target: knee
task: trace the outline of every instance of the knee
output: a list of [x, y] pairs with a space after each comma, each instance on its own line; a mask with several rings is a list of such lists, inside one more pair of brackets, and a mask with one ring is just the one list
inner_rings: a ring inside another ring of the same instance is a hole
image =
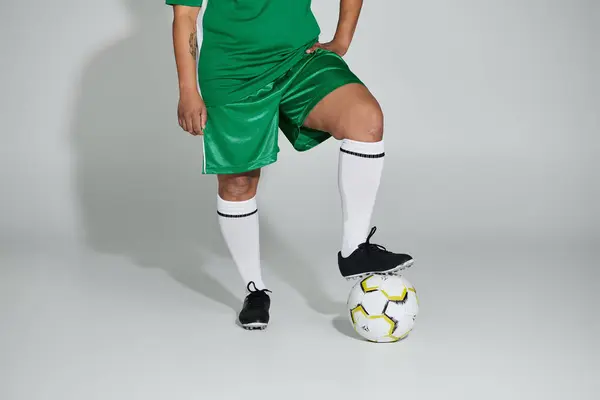
[[229, 201], [243, 201], [251, 199], [256, 195], [258, 180], [258, 176], [254, 176], [250, 174], [237, 174], [235, 175], [220, 175], [218, 178], [219, 187], [218, 188], [219, 196], [223, 199]]
[[333, 136], [339, 139], [349, 139], [364, 142], [377, 142], [382, 140], [384, 127], [384, 118], [382, 109], [376, 100], [372, 98], [372, 101], [363, 102], [347, 110], [347, 116], [341, 124], [341, 129]]
[[361, 141], [370, 142], [376, 142], [381, 141], [383, 137], [384, 123], [384, 119], [383, 112], [380, 107], [378, 103], [374, 102], [370, 105], [369, 105], [365, 111], [365, 118], [364, 137]]

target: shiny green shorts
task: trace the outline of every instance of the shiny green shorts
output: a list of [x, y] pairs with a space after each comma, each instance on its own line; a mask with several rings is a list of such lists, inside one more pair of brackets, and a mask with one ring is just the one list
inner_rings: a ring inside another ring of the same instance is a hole
[[204, 159], [202, 173], [207, 174], [229, 174], [245, 172], [263, 167], [275, 162], [279, 151], [277, 130], [281, 129], [296, 151], [306, 151], [323, 142], [330, 137], [329, 133], [311, 129], [302, 126], [305, 119], [315, 105], [328, 94], [345, 84], [354, 83], [362, 83], [350, 69], [343, 59], [333, 52], [319, 49], [315, 52], [306, 55], [283, 76], [270, 83], [254, 94], [234, 103], [207, 107], [207, 123], [203, 134]]

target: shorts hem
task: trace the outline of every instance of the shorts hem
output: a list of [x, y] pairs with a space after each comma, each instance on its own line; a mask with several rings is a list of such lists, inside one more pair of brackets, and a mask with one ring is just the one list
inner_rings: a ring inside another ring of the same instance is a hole
[[220, 166], [214, 167], [206, 166], [203, 172], [204, 175], [225, 174], [234, 174], [247, 172], [261, 168], [267, 166], [276, 162], [277, 160], [277, 154], [265, 157], [251, 163], [243, 165], [231, 166]]
[[[294, 149], [298, 152], [304, 152], [310, 150], [323, 143], [329, 139], [332, 138], [331, 134], [324, 132], [324, 133], [328, 135], [320, 139], [314, 139], [306, 140], [302, 145], [296, 144], [294, 144]], [[297, 129], [304, 129], [301, 127]]]

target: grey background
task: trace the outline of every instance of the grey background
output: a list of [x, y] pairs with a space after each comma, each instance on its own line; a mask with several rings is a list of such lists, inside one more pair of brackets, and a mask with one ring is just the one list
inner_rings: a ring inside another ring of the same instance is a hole
[[[279, 398], [301, 379], [300, 399], [318, 392], [330, 396], [389, 395], [391, 388], [380, 381], [395, 383], [394, 391], [414, 398], [556, 398], [591, 399], [597, 368], [597, 296], [600, 226], [598, 173], [600, 9], [598, 1], [366, 1], [356, 38], [346, 59], [380, 101], [385, 113], [386, 164], [373, 222], [379, 227], [375, 242], [415, 255], [417, 265], [406, 274], [419, 290], [424, 307], [413, 336], [394, 347], [365, 345], [355, 339], [344, 315], [344, 301], [350, 286], [340, 280], [334, 263], [342, 229], [337, 184], [337, 144], [333, 140], [308, 153], [296, 154], [284, 140], [278, 163], [265, 170], [259, 196], [266, 279], [274, 289], [273, 324], [265, 335], [247, 335], [231, 325], [242, 298], [241, 284], [217, 230], [215, 179], [201, 176], [201, 141], [180, 131], [176, 123], [177, 86], [171, 40], [171, 12], [159, 1], [2, 2], [0, 6], [0, 187], [0, 397], [7, 400], [156, 398], [191, 399], [203, 394], [225, 398]], [[325, 41], [334, 33], [338, 1], [314, 3]], [[247, 389], [259, 377], [259, 390]]]

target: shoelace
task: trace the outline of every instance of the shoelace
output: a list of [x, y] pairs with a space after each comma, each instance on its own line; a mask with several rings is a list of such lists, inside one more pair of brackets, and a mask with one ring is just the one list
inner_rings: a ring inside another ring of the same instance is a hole
[[[258, 289], [254, 281], [250, 281], [247, 286], [247, 290], [251, 293], [263, 292], [267, 292], [272, 293], [270, 290], [266, 289]], [[251, 289], [251, 284], [254, 288], [255, 289]]]
[[370, 242], [371, 237], [373, 236], [376, 231], [376, 226], [373, 226], [368, 236], [367, 237], [366, 241], [358, 246], [359, 248], [363, 248], [367, 251], [378, 251], [387, 252], [387, 250], [384, 246]]
[[[250, 291], [250, 295], [248, 299], [249, 305], [253, 305], [257, 303], [255, 303], [255, 299], [257, 299], [261, 296], [256, 296], [259, 294], [266, 294], [266, 292], [272, 293], [271, 292], [271, 291], [267, 289], [258, 289], [254, 281], [250, 281], [247, 286], [247, 289], [249, 293]], [[252, 290], [251, 286], [252, 284], [253, 288]]]

